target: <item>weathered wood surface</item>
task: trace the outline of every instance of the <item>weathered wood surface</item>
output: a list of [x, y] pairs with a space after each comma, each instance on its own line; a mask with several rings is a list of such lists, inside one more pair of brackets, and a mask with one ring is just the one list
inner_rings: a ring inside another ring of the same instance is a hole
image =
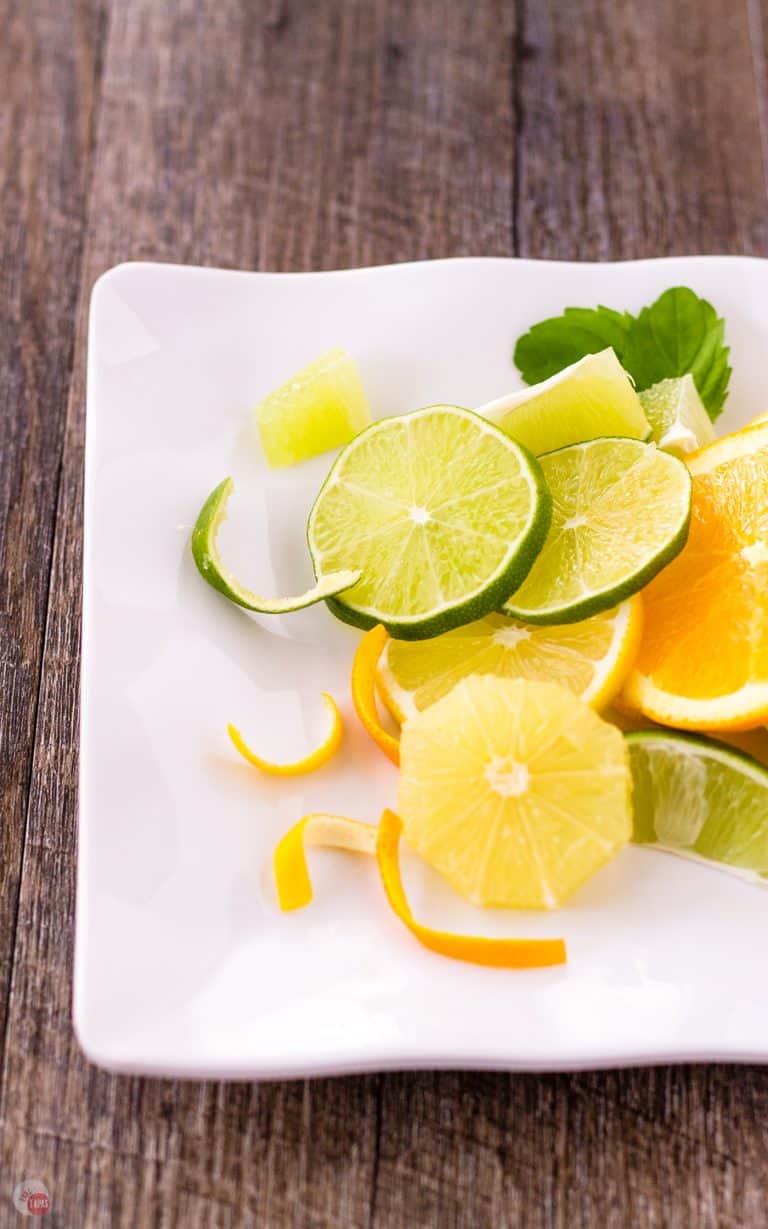
[[41, 1177], [53, 1192], [52, 1225], [221, 1227], [512, 1229], [730, 1229], [768, 1225], [768, 1070], [718, 1067], [547, 1077], [457, 1074], [414, 1074], [256, 1086], [195, 1085], [111, 1077], [86, 1065], [71, 1035], [70, 1002], [75, 843], [85, 312], [93, 278], [119, 259], [143, 258], [270, 269], [319, 268], [463, 254], [609, 258], [701, 251], [768, 253], [766, 7], [757, 0], [648, 0], [643, 5], [594, 0], [150, 0], [0, 0], [0, 696], [0, 1039], [3, 1063], [0, 1084], [0, 1226], [18, 1223], [9, 1195], [22, 1176]]

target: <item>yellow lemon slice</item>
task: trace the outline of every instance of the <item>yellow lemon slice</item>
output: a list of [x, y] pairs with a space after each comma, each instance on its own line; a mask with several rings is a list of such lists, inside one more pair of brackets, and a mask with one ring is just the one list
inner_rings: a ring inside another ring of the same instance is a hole
[[630, 776], [627, 751], [620, 731], [563, 688], [551, 684], [489, 675], [467, 677], [437, 703], [405, 722], [402, 732], [398, 806], [408, 844], [467, 898], [478, 905], [554, 909], [624, 846], [631, 836]]
[[609, 704], [620, 690], [633, 665], [639, 647], [642, 630], [642, 600], [636, 595], [613, 609], [574, 624], [542, 626], [524, 623], [496, 613], [425, 642], [388, 641], [383, 647], [376, 676], [379, 692], [388, 709], [400, 723], [429, 707], [470, 674], [489, 674], [504, 678], [523, 678], [560, 684], [597, 710]]

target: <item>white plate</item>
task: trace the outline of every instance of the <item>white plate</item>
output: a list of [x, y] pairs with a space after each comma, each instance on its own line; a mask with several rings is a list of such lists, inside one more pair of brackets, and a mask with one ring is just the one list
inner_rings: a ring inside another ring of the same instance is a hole
[[[570, 962], [561, 969], [527, 972], [481, 969], [439, 957], [422, 948], [387, 910], [371, 860], [324, 850], [311, 854], [317, 899], [306, 911], [279, 913], [269, 870], [275, 840], [307, 810], [326, 809], [373, 820], [394, 798], [396, 772], [359, 728], [349, 701], [349, 669], [358, 634], [320, 607], [277, 619], [255, 618], [229, 604], [198, 578], [189, 551], [189, 533], [204, 496], [228, 473], [237, 483], [221, 544], [241, 577], [262, 593], [299, 593], [312, 577], [304, 540], [305, 517], [331, 457], [273, 474], [266, 468], [250, 427], [249, 408], [277, 383], [332, 345], [345, 345], [358, 360], [376, 416], [444, 400], [475, 407], [519, 385], [510, 357], [514, 340], [531, 323], [574, 303], [638, 309], [670, 285], [687, 284], [711, 299], [726, 318], [734, 372], [724, 429], [765, 411], [768, 382], [768, 262], [736, 258], [683, 258], [610, 265], [469, 259], [330, 273], [257, 274], [145, 264], [120, 265], [97, 282], [92, 299], [89, 348], [80, 826], [74, 1024], [90, 1059], [117, 1070], [200, 1077], [276, 1077], [413, 1066], [558, 1069], [699, 1059], [768, 1059], [768, 984], [763, 972], [768, 893], [713, 871], [640, 849], [628, 849], [556, 915], [487, 913], [463, 904], [426, 868], [407, 862], [406, 879], [416, 916], [463, 931], [566, 936]], [[224, 731], [231, 719], [265, 752], [289, 756], [318, 737], [324, 688], [340, 700], [348, 730], [343, 752], [319, 773], [294, 780], [265, 780], [235, 756]]]

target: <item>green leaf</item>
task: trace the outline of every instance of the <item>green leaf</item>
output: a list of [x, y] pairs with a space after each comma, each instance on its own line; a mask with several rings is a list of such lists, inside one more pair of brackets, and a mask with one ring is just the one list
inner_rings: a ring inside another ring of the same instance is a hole
[[632, 376], [640, 391], [663, 379], [691, 373], [710, 416], [714, 421], [722, 409], [729, 381], [728, 350], [724, 343], [724, 323], [710, 303], [685, 287], [675, 287], [666, 291], [650, 306], [643, 309], [629, 330], [626, 348], [619, 356], [626, 369]]
[[514, 353], [514, 361], [526, 383], [533, 384], [546, 379], [590, 353], [596, 353], [611, 346], [619, 356], [626, 345], [627, 337], [634, 318], [627, 313], [620, 313], [600, 305], [597, 309], [567, 307], [561, 316], [549, 318], [535, 325], [517, 341]]
[[729, 350], [724, 341], [724, 323], [710, 303], [685, 287], [672, 287], [636, 317], [601, 306], [594, 308], [566, 308], [561, 316], [549, 318], [535, 325], [519, 339], [515, 347], [514, 360], [525, 382], [531, 384], [544, 380], [587, 355], [611, 346], [640, 391], [664, 379], [691, 373], [710, 417], [716, 420], [726, 399], [731, 371], [728, 361]]

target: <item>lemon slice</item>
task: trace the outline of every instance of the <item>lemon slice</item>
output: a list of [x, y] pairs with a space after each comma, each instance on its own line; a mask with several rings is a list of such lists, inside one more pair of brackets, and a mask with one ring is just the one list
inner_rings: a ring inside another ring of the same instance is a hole
[[631, 836], [630, 779], [627, 752], [622, 734], [571, 693], [552, 684], [485, 676], [467, 677], [447, 695], [403, 725], [398, 803], [407, 842], [463, 895], [478, 905], [526, 908], [555, 908], [621, 849]]
[[650, 428], [634, 386], [611, 347], [597, 353], [588, 355], [541, 382], [488, 403], [478, 410], [481, 415], [494, 423], [537, 455], [600, 436], [616, 435], [642, 439], [647, 438]]
[[544, 967], [564, 963], [566, 959], [565, 943], [560, 939], [491, 939], [480, 936], [469, 936], [436, 930], [420, 923], [414, 918], [404, 892], [399, 870], [399, 844], [402, 825], [398, 816], [389, 810], [384, 810], [378, 829], [360, 821], [340, 816], [316, 813], [306, 816], [289, 830], [276, 847], [273, 863], [279, 903], [284, 912], [304, 907], [314, 898], [306, 857], [306, 845], [318, 845], [375, 855], [387, 899], [394, 913], [420, 942], [432, 951], [451, 958], [493, 967], [520, 968]]
[[274, 468], [290, 465], [345, 444], [370, 422], [370, 412], [358, 370], [352, 358], [344, 349], [336, 347], [294, 375], [290, 380], [267, 396], [255, 409], [254, 415], [268, 463]]
[[251, 749], [236, 726], [230, 723], [227, 728], [232, 743], [246, 761], [267, 774], [277, 776], [291, 776], [302, 775], [316, 770], [328, 761], [338, 750], [342, 740], [343, 724], [340, 712], [333, 697], [327, 693], [321, 693], [329, 720], [329, 729], [327, 735], [315, 749], [298, 760], [287, 762], [277, 762], [269, 760]]
[[619, 691], [633, 664], [639, 647], [642, 628], [642, 601], [638, 595], [612, 609], [578, 623], [542, 626], [525, 624], [498, 613], [425, 642], [389, 641], [383, 646], [376, 677], [380, 694], [391, 713], [401, 723], [447, 694], [461, 679], [473, 674], [490, 674], [505, 678], [523, 678], [561, 684], [597, 710], [609, 704]]
[[362, 576], [359, 570], [341, 570], [318, 577], [316, 585], [300, 596], [283, 598], [262, 598], [239, 583], [221, 559], [217, 544], [218, 530], [226, 517], [228, 500], [234, 489], [232, 478], [226, 478], [212, 492], [201, 509], [192, 534], [191, 547], [194, 560], [199, 572], [207, 582], [234, 603], [248, 610], [266, 614], [284, 614], [301, 609], [339, 594], [357, 583]]

